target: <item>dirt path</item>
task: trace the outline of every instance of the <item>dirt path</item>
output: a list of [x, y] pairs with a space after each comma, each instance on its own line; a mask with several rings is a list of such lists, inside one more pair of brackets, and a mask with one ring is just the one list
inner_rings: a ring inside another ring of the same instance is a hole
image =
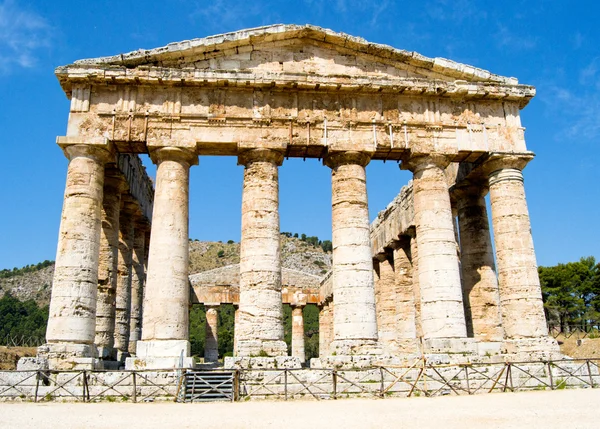
[[600, 389], [570, 390], [488, 394], [472, 396], [425, 398], [403, 398], [379, 400], [369, 399], [358, 399], [316, 402], [312, 401], [222, 403], [187, 404], [163, 403], [141, 404], [106, 403], [92, 404], [44, 403], [0, 403], [0, 428], [31, 428], [100, 428], [104, 429], [112, 427], [154, 429], [181, 428], [284, 428], [288, 429], [325, 428], [361, 428], [417, 428], [421, 429], [484, 428], [566, 428], [573, 429], [598, 427], [597, 405], [600, 401]]

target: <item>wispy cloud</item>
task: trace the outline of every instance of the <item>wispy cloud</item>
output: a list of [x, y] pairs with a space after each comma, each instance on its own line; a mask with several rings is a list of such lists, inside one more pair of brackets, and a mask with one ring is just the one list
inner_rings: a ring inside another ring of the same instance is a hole
[[0, 3], [0, 72], [6, 73], [17, 67], [24, 68], [29, 68], [36, 65], [40, 52], [50, 46], [51, 28], [47, 21], [37, 13], [24, 9], [15, 0], [6, 0]]
[[220, 33], [224, 28], [227, 31], [232, 31], [244, 28], [280, 23], [280, 17], [276, 11], [267, 4], [259, 2], [232, 2], [225, 0], [201, 0], [195, 2], [195, 8], [190, 17], [195, 21], [201, 18], [203, 27], [212, 31], [218, 28]]
[[474, 21], [483, 20], [487, 19], [487, 12], [472, 0], [432, 0], [425, 3], [424, 7], [427, 14], [432, 19], [440, 21], [451, 21], [460, 23], [465, 20]]
[[523, 35], [518, 35], [505, 26], [500, 24], [494, 38], [498, 48], [509, 48], [513, 50], [527, 50], [532, 49], [536, 47], [537, 41], [534, 37]]
[[556, 139], [560, 140], [567, 139], [580, 142], [589, 141], [597, 141], [600, 137], [600, 104], [600, 92], [597, 87], [585, 88], [567, 88], [554, 83], [548, 83], [539, 87], [540, 98], [545, 103], [548, 115], [552, 116], [557, 130]]

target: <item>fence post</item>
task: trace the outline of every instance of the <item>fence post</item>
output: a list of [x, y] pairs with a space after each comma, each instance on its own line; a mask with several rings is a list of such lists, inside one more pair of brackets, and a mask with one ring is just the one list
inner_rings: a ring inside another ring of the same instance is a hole
[[234, 384], [233, 401], [239, 401], [239, 387], [240, 383], [239, 380], [240, 376], [240, 372], [237, 368], [234, 372]]
[[593, 378], [591, 370], [590, 363], [589, 359], [586, 359], [586, 364], [588, 372], [589, 380], [590, 378], [590, 384], [593, 389], [595, 387], [594, 384]]
[[86, 374], [86, 370], [83, 370], [82, 375], [83, 376], [82, 391], [83, 402], [87, 402], [86, 399], [87, 378]]
[[382, 398], [384, 397], [384, 392], [385, 388], [384, 383], [384, 374], [383, 369], [384, 368], [380, 367], [380, 375], [381, 379], [379, 396]]
[[136, 372], [135, 369], [132, 373], [133, 394], [133, 402], [136, 403], [137, 401], [137, 387], [136, 376]]
[[337, 373], [335, 369], [332, 372], [333, 393], [333, 399], [337, 399]]
[[549, 373], [549, 377], [551, 390], [555, 390], [553, 381], [552, 366], [551, 362], [549, 361], [548, 360], [547, 365]]
[[469, 376], [468, 367], [466, 364], [464, 367], [465, 371], [465, 375], [467, 387], [467, 391], [470, 396], [472, 393], [470, 387], [470, 381]]
[[287, 401], [288, 397], [288, 378], [287, 369], [284, 369], [284, 400]]
[[36, 384], [34, 398], [34, 402], [37, 402], [38, 398], [39, 380], [40, 382], [41, 371], [37, 370], [39, 371], [36, 371]]

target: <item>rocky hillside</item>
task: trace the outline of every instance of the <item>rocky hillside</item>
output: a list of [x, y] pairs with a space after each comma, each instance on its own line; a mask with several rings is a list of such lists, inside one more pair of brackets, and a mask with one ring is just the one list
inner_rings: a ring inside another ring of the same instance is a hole
[[[316, 275], [323, 275], [331, 268], [331, 253], [323, 251], [320, 246], [315, 246], [298, 238], [281, 235], [281, 254], [283, 267], [305, 272]], [[46, 306], [49, 302], [54, 265], [50, 265], [37, 271], [19, 274], [6, 278], [0, 278], [0, 298], [8, 291], [21, 300], [33, 299], [39, 304]], [[239, 263], [240, 244], [232, 241], [226, 243], [220, 242], [209, 242], [194, 240], [190, 240], [190, 274], [196, 273], [232, 264]]]

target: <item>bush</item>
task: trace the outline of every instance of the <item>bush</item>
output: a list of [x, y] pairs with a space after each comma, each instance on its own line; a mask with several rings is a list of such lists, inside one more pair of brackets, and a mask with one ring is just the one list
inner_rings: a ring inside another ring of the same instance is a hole
[[218, 257], [221, 258], [225, 256], [225, 254], [224, 250], [219, 250], [217, 254]]

